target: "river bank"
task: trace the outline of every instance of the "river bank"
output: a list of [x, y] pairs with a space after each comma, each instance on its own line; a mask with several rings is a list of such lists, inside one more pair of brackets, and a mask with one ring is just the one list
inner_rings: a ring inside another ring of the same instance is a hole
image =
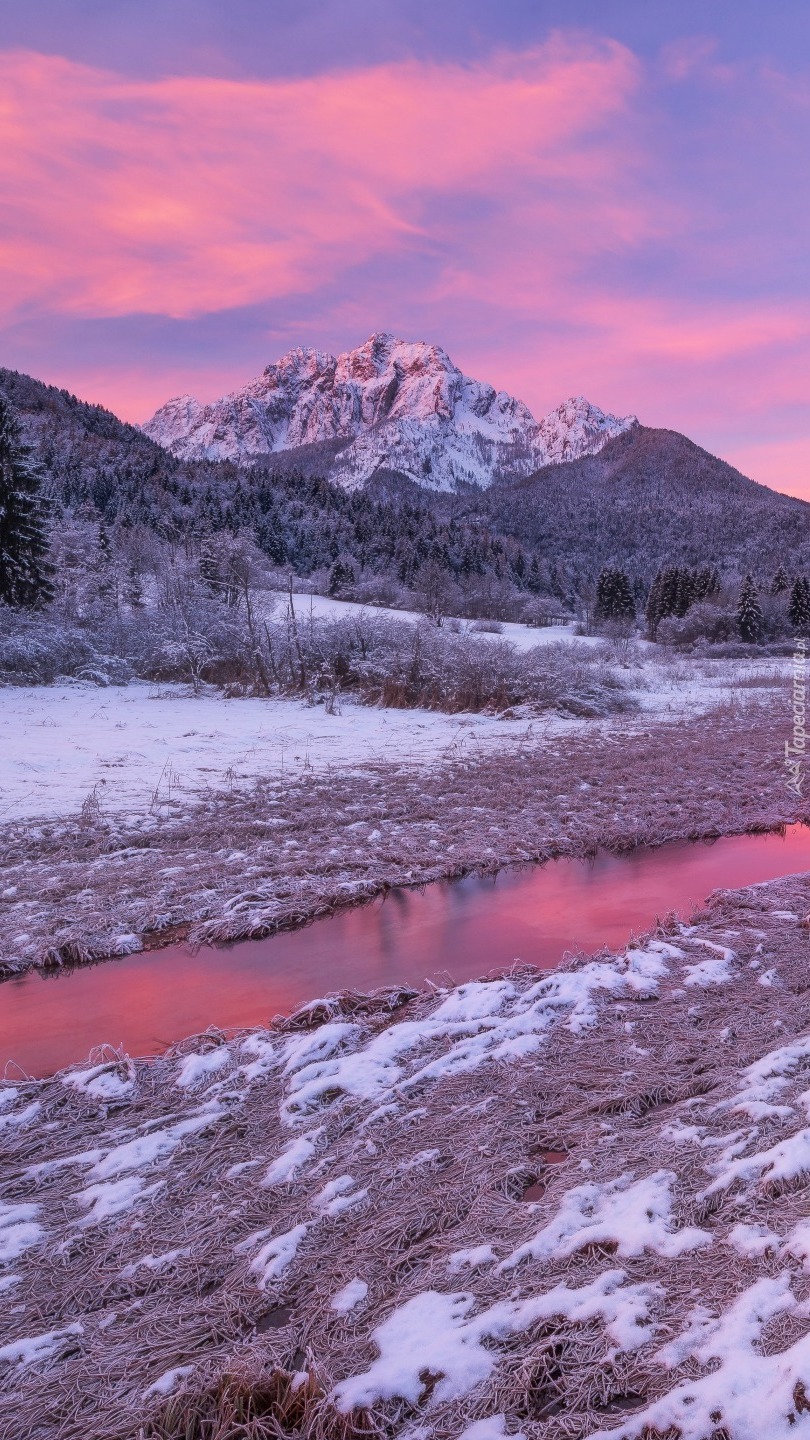
[[577, 857], [685, 839], [772, 829], [804, 817], [808, 808], [786, 789], [782, 770], [786, 721], [782, 695], [670, 723], [633, 717], [594, 723], [576, 733], [533, 738], [517, 748], [425, 766], [400, 763], [397, 756], [332, 772], [260, 779], [247, 790], [211, 792], [195, 806], [147, 816], [136, 824], [89, 804], [76, 822], [13, 822], [0, 829], [0, 975], [11, 976], [39, 965], [75, 964], [188, 938], [198, 944], [229, 942], [290, 929], [397, 888], [561, 856]]
[[810, 1393], [806, 1195], [810, 1133], [806, 1126], [810, 999], [807, 963], [810, 879], [800, 876], [715, 896], [691, 925], [659, 931], [626, 950], [541, 977], [527, 971], [430, 995], [401, 992], [315, 1003], [276, 1027], [235, 1038], [198, 1037], [148, 1064], [111, 1056], [45, 1081], [3, 1086], [3, 1309], [0, 1360], [6, 1369], [0, 1428], [20, 1439], [100, 1440], [240, 1433], [235, 1417], [254, 1415], [252, 1435], [460, 1437], [522, 1434], [529, 1440], [681, 1434], [687, 1440], [793, 1435]]

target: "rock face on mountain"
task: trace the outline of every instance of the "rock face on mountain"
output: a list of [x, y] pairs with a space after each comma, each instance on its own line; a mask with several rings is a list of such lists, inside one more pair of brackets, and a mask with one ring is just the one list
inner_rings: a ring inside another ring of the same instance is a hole
[[295, 348], [242, 389], [208, 406], [187, 395], [167, 402], [143, 428], [147, 435], [182, 459], [249, 461], [305, 446], [329, 446], [324, 452], [330, 478], [350, 488], [361, 486], [377, 472], [398, 472], [428, 488], [447, 491], [466, 481], [487, 487], [493, 480], [530, 474], [543, 465], [571, 460], [598, 451], [609, 439], [632, 428], [638, 421], [606, 414], [581, 397], [569, 400], [538, 423], [520, 400], [462, 374], [441, 348], [421, 342], [407, 343], [387, 334], [376, 334], [359, 348], [336, 357], [311, 349]]

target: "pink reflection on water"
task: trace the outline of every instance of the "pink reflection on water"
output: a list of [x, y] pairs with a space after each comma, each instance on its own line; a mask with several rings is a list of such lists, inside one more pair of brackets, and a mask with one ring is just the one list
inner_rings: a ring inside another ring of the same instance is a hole
[[592, 862], [564, 860], [529, 869], [504, 871], [495, 879], [470, 878], [428, 886], [424, 891], [395, 890], [383, 901], [348, 911], [297, 932], [193, 954], [185, 943], [68, 973], [33, 974], [0, 986], [0, 1064], [13, 1059], [30, 1074], [41, 1075], [82, 1059], [100, 1042], [123, 1045], [134, 1056], [153, 1053], [182, 1038], [215, 1024], [225, 1029], [257, 1025], [327, 991], [348, 987], [364, 990], [401, 982], [420, 984], [428, 977], [462, 982], [519, 960], [546, 969], [558, 964], [567, 950], [595, 951], [604, 945], [616, 948], [672, 910], [685, 917], [715, 888], [744, 886], [810, 868], [810, 830], [794, 825], [785, 836], [734, 836], [709, 844], [673, 844], [620, 857], [602, 854]]

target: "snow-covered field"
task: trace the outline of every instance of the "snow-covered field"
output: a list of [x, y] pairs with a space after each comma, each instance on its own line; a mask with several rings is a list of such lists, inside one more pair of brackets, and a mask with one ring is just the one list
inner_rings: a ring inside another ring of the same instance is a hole
[[[535, 718], [506, 719], [493, 716], [365, 707], [343, 700], [336, 715], [293, 699], [227, 698], [212, 689], [196, 696], [185, 687], [136, 683], [107, 688], [74, 682], [45, 687], [0, 689], [0, 823], [30, 817], [75, 815], [94, 792], [103, 810], [142, 815], [167, 804], [187, 803], [203, 792], [243, 785], [262, 775], [297, 774], [333, 767], [342, 771], [373, 761], [436, 763], [462, 756], [481, 756], [584, 730], [595, 722], [547, 713]], [[644, 720], [702, 713], [739, 696], [753, 679], [771, 680], [776, 690], [787, 683], [789, 660], [740, 662], [661, 661], [656, 651], [639, 648], [624, 678], [638, 700]], [[537, 644], [560, 638], [559, 632], [512, 627]], [[619, 727], [634, 723], [632, 716], [604, 722]], [[313, 596], [312, 601], [331, 608], [340, 603]]]
[[[500, 622], [502, 627], [498, 634], [473, 630], [474, 622], [462, 620], [456, 622], [464, 632], [474, 634], [484, 641], [500, 638], [508, 641], [521, 650], [529, 650], [537, 646], [575, 640], [578, 645], [597, 646], [603, 643], [598, 637], [574, 636], [574, 622], [560, 626], [536, 627], [514, 622]], [[424, 618], [417, 612], [380, 606], [364, 606], [359, 603], [316, 594], [295, 594], [293, 600], [297, 615], [305, 620], [310, 614], [316, 619], [337, 618], [362, 613], [415, 624]]]
[[225, 699], [216, 691], [195, 696], [181, 686], [157, 686], [136, 682], [127, 686], [104, 688], [74, 683], [31, 689], [0, 689], [0, 822], [30, 816], [74, 814], [94, 789], [103, 809], [141, 813], [173, 801], [187, 801], [206, 789], [226, 789], [267, 773], [297, 774], [333, 766], [343, 770], [371, 761], [426, 762], [473, 753], [572, 728], [580, 722], [554, 717], [509, 721], [490, 716], [454, 716], [419, 710], [388, 710], [343, 703], [340, 714], [329, 715], [322, 706], [310, 707], [296, 700]]

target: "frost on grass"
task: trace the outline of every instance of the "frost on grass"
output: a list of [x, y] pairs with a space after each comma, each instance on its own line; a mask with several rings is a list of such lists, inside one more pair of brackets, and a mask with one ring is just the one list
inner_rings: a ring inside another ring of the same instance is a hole
[[[26, 1226], [9, 1246], [0, 1347], [85, 1326], [38, 1363], [13, 1366], [13, 1385], [0, 1388], [0, 1431], [20, 1440], [86, 1440], [89, 1406], [101, 1440], [235, 1433], [247, 1405], [261, 1425], [322, 1440], [459, 1440], [460, 1436], [562, 1440], [599, 1435], [745, 1440], [799, 1433], [810, 1412], [808, 1275], [810, 1250], [804, 1166], [810, 1152], [810, 1014], [805, 931], [770, 912], [810, 913], [810, 880], [793, 879], [714, 898], [685, 934], [666, 927], [617, 956], [602, 955], [548, 975], [522, 969], [429, 995], [330, 996], [266, 1030], [228, 1040], [229, 1061], [180, 1086], [187, 1059], [226, 1052], [217, 1035], [195, 1037], [153, 1062], [135, 1062], [132, 1091], [111, 1101], [86, 1090], [99, 1077], [16, 1082], [0, 1116], [40, 1105], [31, 1123], [4, 1130], [2, 1234]], [[685, 984], [704, 957], [729, 967], [723, 984]], [[779, 987], [756, 984], [765, 953], [781, 975]], [[733, 928], [734, 960], [721, 953]]]

